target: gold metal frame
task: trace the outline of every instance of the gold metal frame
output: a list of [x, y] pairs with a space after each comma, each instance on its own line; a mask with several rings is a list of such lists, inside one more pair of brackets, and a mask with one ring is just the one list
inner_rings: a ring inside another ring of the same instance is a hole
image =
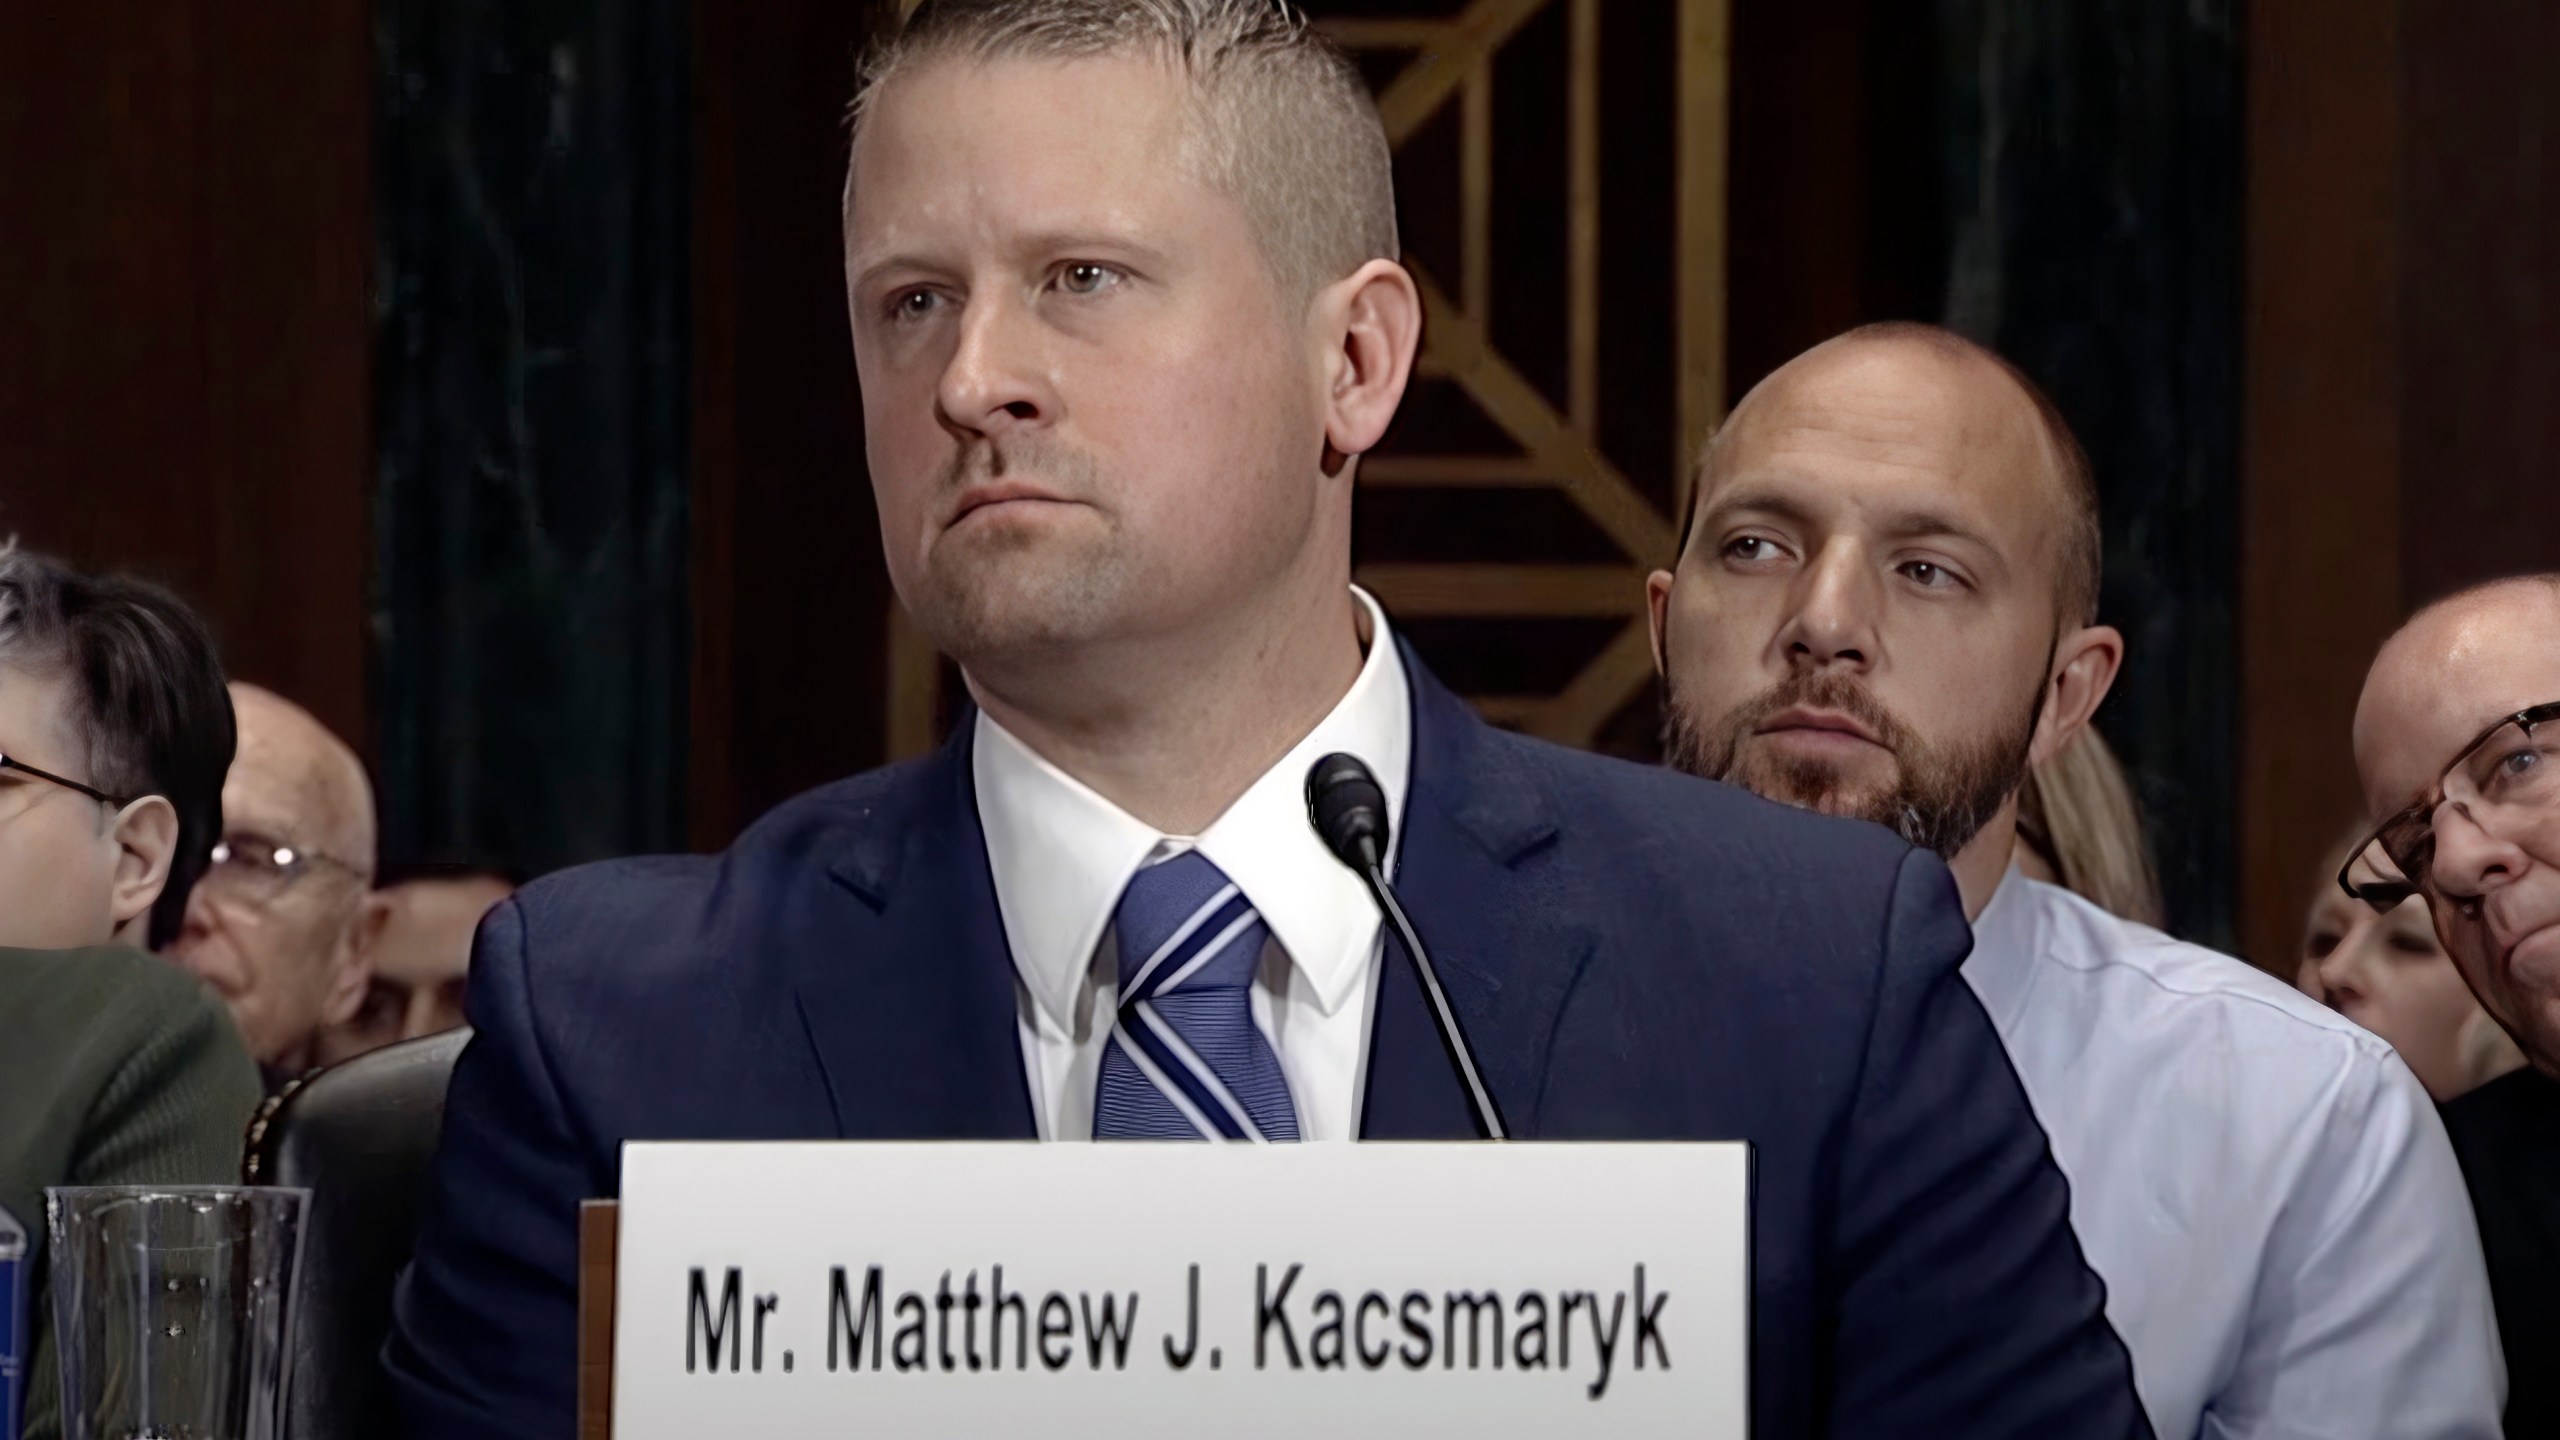
[[[1643, 582], [1648, 569], [1669, 562], [1679, 528], [1603, 454], [1595, 439], [1601, 382], [1599, 307], [1601, 200], [1599, 0], [1476, 0], [1451, 17], [1320, 20], [1326, 32], [1352, 51], [1410, 51], [1414, 58], [1379, 91], [1378, 104], [1391, 145], [1398, 148], [1453, 102], [1460, 113], [1461, 266], [1454, 298], [1439, 278], [1416, 266], [1428, 317], [1419, 375], [1452, 381], [1520, 447], [1513, 456], [1375, 455], [1361, 464], [1364, 484], [1424, 489], [1543, 488], [1565, 495], [1622, 553], [1622, 561], [1597, 565], [1448, 563], [1364, 566], [1357, 578], [1395, 614], [1410, 618], [1622, 618], [1615, 634], [1557, 694], [1473, 696], [1489, 719], [1564, 743], [1586, 745], [1647, 687], [1652, 671]], [[1567, 309], [1567, 398], [1561, 411], [1502, 355], [1484, 330], [1492, 296], [1493, 93], [1495, 56], [1526, 23], [1557, 5], [1569, 9]], [[1693, 456], [1721, 418], [1725, 385], [1726, 182], [1732, 0], [1678, 0], [1679, 98], [1676, 116], [1678, 455]], [[914, 755], [932, 746], [943, 668], [932, 646], [900, 612], [893, 617], [889, 653], [889, 743], [895, 756]], [[1675, 506], [1687, 503], [1686, 464], [1675, 488]]]

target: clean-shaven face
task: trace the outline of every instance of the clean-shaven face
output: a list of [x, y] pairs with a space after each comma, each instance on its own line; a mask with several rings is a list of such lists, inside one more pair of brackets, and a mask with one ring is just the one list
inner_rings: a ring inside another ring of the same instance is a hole
[[1241, 205], [1203, 181], [1189, 83], [1162, 63], [1124, 56], [1086, 59], [930, 60], [887, 81], [865, 116], [856, 144], [847, 225], [849, 295], [870, 465], [888, 568], [900, 597], [924, 629], [965, 665], [1089, 644], [1137, 641], [1242, 608], [1297, 563], [1313, 541], [1319, 508], [1323, 372], [1303, 303], [1282, 294]]
[[1795, 361], [1757, 390], [1732, 420], [1661, 613], [1669, 759], [1679, 766], [1795, 805], [1891, 825], [1912, 842], [1952, 856], [1997, 813], [2023, 780], [2058, 633], [2056, 601], [2061, 507], [2035, 409], [1995, 367], [1918, 342], [1880, 340], [1829, 345]]
[[270, 1065], [295, 1065], [322, 1028], [345, 1019], [361, 995], [343, 976], [373, 861], [371, 824], [352, 813], [363, 778], [352, 759], [336, 760], [333, 740], [309, 716], [269, 695], [235, 686], [239, 744], [222, 793], [226, 834], [233, 842], [259, 849], [284, 848], [317, 859], [273, 895], [246, 894], [218, 868], [195, 886], [181, 932], [167, 949], [170, 958], [205, 981], [224, 1000], [253, 1056]]
[[[113, 891], [122, 849], [114, 834], [115, 812], [100, 801], [60, 785], [0, 769], [0, 947], [54, 949], [106, 944], [116, 932]], [[64, 778], [95, 784], [71, 713], [72, 689], [68, 675], [0, 662], [0, 753]]]

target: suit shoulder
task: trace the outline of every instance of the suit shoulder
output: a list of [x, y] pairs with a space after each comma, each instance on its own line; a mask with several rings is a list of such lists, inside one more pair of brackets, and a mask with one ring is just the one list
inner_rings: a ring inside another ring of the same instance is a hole
[[[1612, 968], [1643, 971], [1661, 986], [1800, 1005], [1845, 1019], [1866, 1014], [1891, 971], [1913, 985], [1952, 979], [1970, 942], [1954, 887], [1943, 866], [1876, 825], [1806, 812], [1664, 767], [1646, 766], [1501, 734], [1510, 777], [1542, 788], [1558, 832], [1543, 873], [1557, 903], [1607, 930]], [[1912, 910], [1903, 903], [1915, 895], [1932, 901]]]
[[806, 853], [810, 848], [893, 832], [906, 825], [931, 788], [927, 780], [944, 758], [928, 757], [885, 766], [821, 786], [785, 801], [750, 826], [731, 848], [729, 857], [757, 859], [773, 856]]
[[916, 804], [918, 764], [912, 762], [851, 777], [796, 796], [766, 814], [718, 856], [664, 855], [609, 860], [556, 872], [525, 887], [483, 923], [482, 945], [511, 926], [539, 977], [576, 983], [593, 972], [594, 983], [625, 991], [718, 971], [734, 975], [740, 938], [781, 900], [822, 878], [831, 865], [864, 847], [896, 842]]

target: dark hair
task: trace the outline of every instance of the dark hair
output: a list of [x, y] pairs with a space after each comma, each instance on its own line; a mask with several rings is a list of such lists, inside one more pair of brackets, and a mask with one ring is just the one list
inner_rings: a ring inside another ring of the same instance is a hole
[[[1986, 361], [2015, 385], [2031, 404], [2052, 454], [2063, 505], [2065, 524], [2058, 609], [2069, 625], [2088, 625], [2096, 621], [2103, 559], [2100, 498], [2092, 465], [2073, 431], [2051, 398], [2016, 365], [1992, 349], [1944, 327], [1909, 321], [1882, 321], [1859, 326], [1828, 342], [1915, 342], [1952, 357]], [[1725, 431], [1721, 430], [1707, 442], [1696, 463], [1691, 503], [1684, 514], [1672, 565], [1676, 568], [1686, 552], [1715, 469]]]
[[186, 603], [159, 586], [126, 576], [94, 577], [12, 546], [0, 547], [0, 657], [15, 665], [70, 677], [73, 727], [86, 749], [87, 783], [118, 797], [163, 796], [178, 814], [178, 840], [167, 883], [151, 912], [148, 942], [155, 950], [173, 939], [181, 927], [190, 892], [207, 867], [222, 830], [221, 792], [236, 749], [236, 720], [216, 645], [208, 626]]

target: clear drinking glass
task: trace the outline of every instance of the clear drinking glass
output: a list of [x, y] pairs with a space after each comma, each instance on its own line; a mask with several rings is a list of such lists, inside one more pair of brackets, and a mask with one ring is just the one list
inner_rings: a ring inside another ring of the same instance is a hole
[[51, 1289], [60, 1367], [63, 1440], [278, 1440], [289, 1347], [289, 1310], [300, 1259], [309, 1191], [281, 1187], [112, 1187], [50, 1188]]

